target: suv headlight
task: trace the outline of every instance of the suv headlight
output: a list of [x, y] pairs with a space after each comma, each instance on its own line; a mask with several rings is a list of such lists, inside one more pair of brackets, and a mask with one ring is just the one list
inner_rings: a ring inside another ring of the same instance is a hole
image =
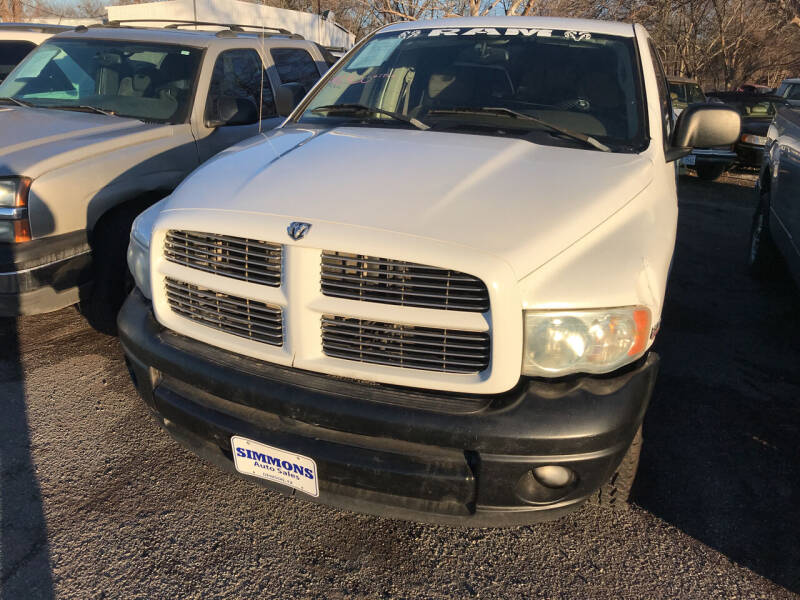
[[0, 242], [12, 243], [31, 241], [31, 233], [27, 210], [28, 196], [31, 180], [24, 177], [9, 177], [0, 179]]
[[554, 377], [575, 373], [608, 373], [639, 358], [646, 349], [650, 333], [651, 315], [649, 309], [642, 307], [587, 310], [541, 311], [524, 311], [524, 348], [522, 370], [523, 375]]
[[128, 266], [132, 274], [137, 287], [148, 300], [152, 298], [150, 278], [150, 258], [149, 254], [150, 242], [154, 225], [160, 211], [160, 201], [138, 215], [132, 225], [127, 255]]

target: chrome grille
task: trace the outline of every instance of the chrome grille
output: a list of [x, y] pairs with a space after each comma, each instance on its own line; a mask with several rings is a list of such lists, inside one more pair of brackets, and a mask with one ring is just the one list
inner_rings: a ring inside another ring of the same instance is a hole
[[490, 343], [488, 333], [419, 327], [371, 321], [327, 315], [322, 316], [323, 351], [328, 356], [356, 361], [415, 369], [430, 370], [452, 373], [477, 373], [489, 367]]
[[280, 347], [283, 343], [282, 313], [280, 307], [253, 300], [238, 297], [166, 278], [166, 295], [171, 310], [177, 314], [209, 327], [237, 336]]
[[218, 275], [274, 287], [279, 287], [281, 283], [281, 245], [244, 238], [190, 231], [168, 230], [164, 250], [165, 258], [172, 262]]
[[466, 273], [402, 261], [325, 250], [322, 255], [322, 292], [328, 296], [405, 306], [425, 307], [448, 310], [483, 312], [489, 310], [489, 300], [487, 288], [481, 280]]

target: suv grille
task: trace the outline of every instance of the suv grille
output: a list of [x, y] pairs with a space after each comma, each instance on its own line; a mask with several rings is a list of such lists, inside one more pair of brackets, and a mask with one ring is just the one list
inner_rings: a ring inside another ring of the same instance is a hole
[[485, 333], [411, 326], [324, 315], [322, 321], [323, 352], [329, 356], [349, 360], [416, 369], [431, 370], [452, 373], [477, 373], [489, 367], [490, 350], [489, 335]]
[[281, 282], [281, 245], [243, 238], [189, 231], [170, 230], [167, 234], [164, 252], [166, 259], [172, 262], [218, 275], [279, 288]]
[[191, 320], [233, 335], [276, 346], [282, 346], [283, 339], [282, 313], [280, 307], [230, 295], [167, 278], [166, 283], [167, 300], [172, 311]]
[[473, 276], [455, 271], [403, 261], [330, 251], [324, 251], [322, 255], [322, 292], [329, 296], [405, 306], [413, 306], [449, 310], [484, 312], [489, 310], [489, 300], [487, 288], [481, 280]]

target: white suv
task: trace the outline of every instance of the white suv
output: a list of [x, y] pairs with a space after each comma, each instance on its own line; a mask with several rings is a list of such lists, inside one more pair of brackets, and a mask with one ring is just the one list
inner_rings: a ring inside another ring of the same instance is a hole
[[128, 260], [138, 284], [119, 316], [120, 338], [139, 391], [168, 432], [211, 461], [261, 482], [321, 502], [389, 516], [477, 525], [507, 525], [554, 517], [593, 497], [611, 503], [625, 499], [636, 471], [642, 422], [656, 376], [658, 357], [649, 350], [659, 328], [677, 221], [675, 161], [693, 147], [733, 143], [740, 131], [739, 114], [721, 105], [688, 106], [674, 125], [666, 80], [647, 32], [639, 25], [570, 19], [488, 17], [394, 24], [375, 33], [337, 62], [278, 130], [233, 146], [193, 173], [172, 195], [140, 216], [133, 227]]

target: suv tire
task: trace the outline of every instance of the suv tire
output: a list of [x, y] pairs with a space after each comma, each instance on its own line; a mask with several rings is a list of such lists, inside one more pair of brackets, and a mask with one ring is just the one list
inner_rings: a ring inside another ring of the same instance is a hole
[[93, 328], [108, 335], [117, 335], [116, 317], [125, 299], [133, 288], [133, 280], [127, 265], [127, 249], [132, 222], [143, 208], [139, 203], [131, 203], [121, 207], [102, 219], [94, 229], [92, 243], [93, 265], [93, 283], [89, 298], [82, 300], [79, 307], [81, 312]]

